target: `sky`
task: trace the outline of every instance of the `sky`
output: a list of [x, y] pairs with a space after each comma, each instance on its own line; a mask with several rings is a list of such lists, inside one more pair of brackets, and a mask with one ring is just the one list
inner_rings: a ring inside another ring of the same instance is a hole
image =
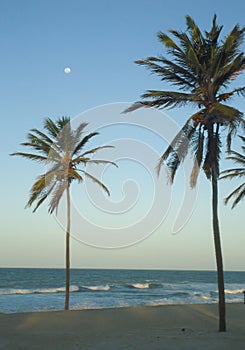
[[[244, 1], [238, 0], [228, 1], [208, 0], [204, 2], [172, 0], [139, 1], [81, 0], [6, 1], [0, 0], [1, 81], [0, 85], [1, 107], [0, 152], [2, 161], [0, 177], [1, 194], [0, 267], [64, 267], [65, 235], [65, 216], [63, 202], [57, 216], [49, 215], [45, 204], [35, 213], [25, 207], [31, 186], [37, 176], [46, 170], [40, 165], [17, 157], [9, 157], [10, 153], [23, 150], [20, 143], [25, 141], [27, 132], [32, 128], [42, 129], [44, 118], [51, 117], [69, 116], [75, 126], [84, 121], [89, 123], [87, 130], [101, 133], [88, 144], [90, 148], [106, 144], [116, 147], [99, 152], [97, 158], [115, 160], [119, 167], [91, 167], [91, 172], [102, 178], [112, 194], [108, 199], [96, 185], [87, 180], [83, 185], [72, 185], [72, 223], [71, 266], [75, 268], [119, 268], [196, 269], [215, 270], [215, 261], [211, 221], [211, 185], [201, 174], [198, 187], [191, 192], [188, 185], [189, 159], [179, 171], [174, 186], [167, 185], [164, 170], [157, 179], [155, 168], [158, 159], [175, 133], [193, 111], [189, 108], [160, 111], [138, 111], [124, 115], [120, 113], [148, 89], [164, 89], [168, 86], [144, 68], [136, 65], [135, 60], [166, 53], [156, 37], [159, 31], [166, 32], [170, 29], [185, 30], [185, 15], [191, 15], [202, 30], [209, 30], [215, 12], [219, 23], [224, 26], [222, 33], [224, 38], [236, 23], [244, 25]], [[223, 204], [223, 200], [240, 182], [220, 181], [219, 210], [225, 270], [245, 270], [244, 250], [245, 240], [243, 224], [244, 202], [233, 209]], [[241, 98], [231, 102], [241, 111], [245, 110], [245, 100]], [[244, 74], [237, 79], [237, 86], [244, 86]], [[229, 168], [230, 162], [221, 161], [222, 169]], [[67, 74], [64, 70], [67, 66], [72, 70]], [[235, 141], [234, 145], [239, 152], [239, 143]]]

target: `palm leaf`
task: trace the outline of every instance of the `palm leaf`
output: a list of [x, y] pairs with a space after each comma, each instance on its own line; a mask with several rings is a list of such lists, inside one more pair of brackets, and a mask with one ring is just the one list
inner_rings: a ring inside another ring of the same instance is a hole
[[231, 179], [235, 178], [244, 177], [245, 175], [245, 168], [237, 168], [235, 169], [228, 169], [221, 172], [221, 174], [224, 174], [219, 178], [222, 179], [228, 178]]
[[245, 183], [243, 183], [243, 184], [236, 188], [230, 195], [225, 198], [225, 204], [227, 204], [232, 197], [235, 197], [235, 201], [234, 199], [232, 206], [232, 209], [242, 200], [245, 195]]
[[31, 129], [30, 131], [33, 133], [38, 135], [40, 139], [41, 139], [47, 143], [47, 144], [52, 145], [54, 141], [54, 140], [49, 137], [43, 132], [35, 128]]
[[[221, 175], [220, 179], [230, 179], [230, 180], [238, 178], [244, 178], [245, 176], [245, 155], [235, 151], [231, 150], [227, 159], [232, 160], [234, 163], [239, 165], [240, 167], [224, 170], [221, 173], [222, 177]], [[244, 196], [245, 194], [245, 183], [243, 183], [233, 191], [230, 195], [225, 198], [225, 203], [226, 205], [231, 198], [236, 198], [233, 202], [232, 207], [233, 208], [239, 203]], [[239, 136], [244, 143], [245, 143], [245, 137], [241, 135], [239, 135]], [[243, 152], [245, 152], [245, 148], [243, 145], [242, 148]]]
[[11, 153], [10, 156], [20, 156], [24, 158], [31, 159], [29, 160], [34, 160], [40, 162], [47, 162], [48, 160], [48, 158], [44, 156], [34, 154], [19, 152], [13, 152], [15, 153]]
[[192, 138], [191, 142], [193, 150], [194, 156], [194, 163], [193, 168], [191, 174], [190, 180], [190, 184], [191, 188], [194, 188], [196, 186], [197, 180], [199, 174], [203, 159], [204, 143], [205, 139], [204, 134], [204, 132], [201, 125], [199, 128], [197, 136]]
[[98, 132], [94, 132], [92, 133], [91, 133], [85, 136], [76, 146], [72, 154], [73, 155], [74, 155], [81, 151], [81, 150], [89, 140], [93, 137], [97, 135], [99, 135], [99, 133]]
[[81, 157], [87, 156], [87, 155], [96, 153], [99, 150], [109, 148], [114, 148], [114, 146], [110, 145], [106, 145], [102, 146], [99, 146], [84, 152], [85, 153], [83, 153], [78, 157], [74, 159], [75, 164], [77, 162], [75, 161]]
[[170, 173], [170, 181], [173, 182], [175, 175], [176, 172], [180, 164], [185, 158], [188, 152], [189, 147], [189, 143], [196, 129], [191, 126], [189, 119], [187, 122], [179, 132], [168, 147], [167, 149], [161, 157], [158, 163], [157, 168], [157, 173], [159, 176], [161, 168], [164, 162], [166, 162], [167, 167]]
[[149, 91], [141, 96], [144, 98], [149, 98], [149, 97], [153, 99], [153, 101], [148, 101], [148, 105], [149, 104], [153, 107], [164, 108], [168, 108], [181, 107], [186, 105], [187, 103], [192, 102], [195, 97], [193, 94], [182, 93], [173, 91], [165, 91], [147, 90]]
[[78, 170], [85, 174], [86, 178], [87, 177], [100, 186], [108, 195], [109, 197], [110, 195], [110, 193], [107, 187], [98, 179], [89, 173], [84, 170], [80, 170], [80, 169]]
[[56, 138], [60, 131], [60, 130], [56, 125], [54, 121], [49, 118], [46, 118], [44, 121], [44, 129], [48, 131], [48, 134], [52, 136], [55, 140]]
[[59, 181], [56, 185], [55, 189], [52, 192], [52, 197], [49, 206], [49, 213], [52, 214], [56, 208], [56, 210], [57, 210], [61, 199], [63, 194], [68, 187], [69, 186], [69, 182], [66, 180], [62, 181]]

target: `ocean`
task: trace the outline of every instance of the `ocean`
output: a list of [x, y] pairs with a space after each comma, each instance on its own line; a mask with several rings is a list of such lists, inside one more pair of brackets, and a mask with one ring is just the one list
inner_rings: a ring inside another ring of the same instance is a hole
[[[218, 299], [216, 276], [216, 271], [155, 270], [107, 270], [101, 269], [71, 269], [70, 298], [70, 310], [109, 308], [136, 306], [153, 306], [169, 304], [198, 303], [216, 303]], [[60, 310], [64, 309], [65, 289], [65, 269], [1, 268], [0, 273], [0, 312], [7, 313]], [[245, 286], [245, 272], [225, 272], [226, 302], [243, 302]]]

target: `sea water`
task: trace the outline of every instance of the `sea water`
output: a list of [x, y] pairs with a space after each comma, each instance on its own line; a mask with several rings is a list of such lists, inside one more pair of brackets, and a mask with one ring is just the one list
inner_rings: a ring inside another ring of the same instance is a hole
[[[214, 303], [218, 302], [217, 280], [215, 271], [156, 270], [114, 270], [92, 269], [72, 269], [70, 284], [70, 309], [74, 310], [108, 308], [136, 306], [152, 306], [170, 304], [197, 303]], [[60, 310], [64, 309], [65, 291], [65, 269], [23, 269], [1, 268], [0, 273], [0, 312], [7, 313], [54, 310]], [[225, 290], [227, 302], [243, 302], [243, 292], [245, 288], [245, 272], [225, 272]]]

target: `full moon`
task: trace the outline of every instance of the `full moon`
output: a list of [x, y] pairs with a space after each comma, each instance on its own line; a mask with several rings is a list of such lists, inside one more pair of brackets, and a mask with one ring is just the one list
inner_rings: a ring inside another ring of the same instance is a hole
[[65, 73], [67, 74], [71, 73], [71, 68], [70, 67], [66, 67], [64, 70]]

